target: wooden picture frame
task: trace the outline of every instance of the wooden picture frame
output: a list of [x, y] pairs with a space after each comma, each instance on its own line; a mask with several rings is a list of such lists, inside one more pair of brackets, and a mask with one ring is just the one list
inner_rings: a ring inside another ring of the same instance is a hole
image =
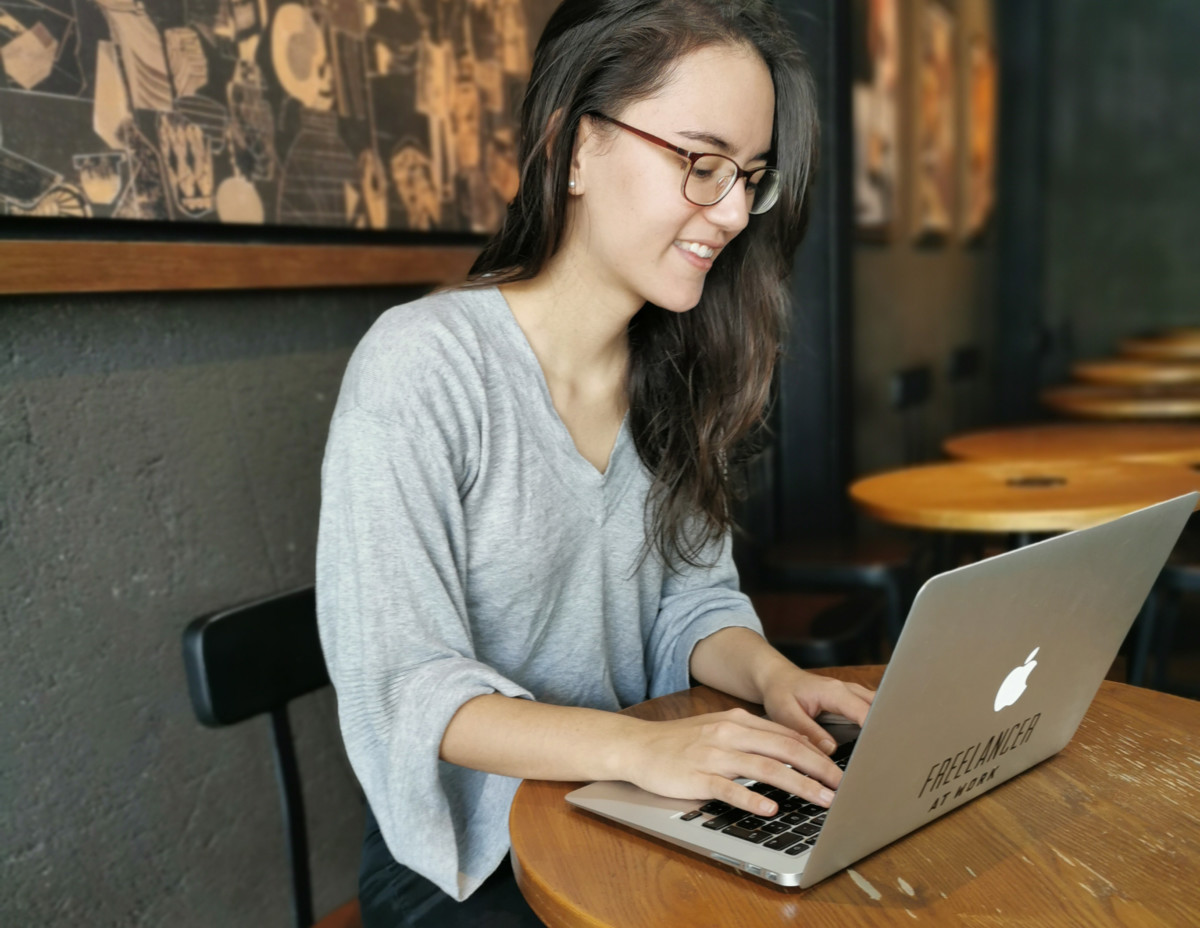
[[0, 294], [65, 293], [304, 288], [409, 285], [444, 285], [462, 282], [481, 248], [476, 245], [303, 245], [228, 243], [89, 241], [30, 241], [0, 241]]

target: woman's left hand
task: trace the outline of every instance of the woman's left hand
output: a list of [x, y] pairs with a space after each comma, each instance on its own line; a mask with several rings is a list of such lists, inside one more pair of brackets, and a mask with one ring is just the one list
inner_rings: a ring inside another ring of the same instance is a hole
[[823, 712], [838, 714], [861, 726], [864, 722], [875, 692], [857, 683], [847, 683], [831, 678], [807, 672], [789, 663], [779, 662], [762, 685], [763, 704], [770, 719], [793, 729], [827, 754], [832, 753], [836, 746], [833, 737], [814, 720]]

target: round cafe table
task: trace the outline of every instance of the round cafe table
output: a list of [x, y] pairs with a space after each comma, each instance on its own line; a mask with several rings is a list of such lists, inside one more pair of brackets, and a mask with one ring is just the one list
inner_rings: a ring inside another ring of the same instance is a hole
[[977, 431], [951, 436], [941, 446], [948, 457], [961, 460], [1051, 460], [1113, 458], [1169, 462], [1191, 465], [1200, 463], [1200, 423], [1171, 422], [1163, 423], [1134, 423], [1117, 421], [1052, 423]]
[[[580, 784], [525, 781], [517, 791], [509, 819], [517, 883], [537, 915], [551, 928], [751, 928], [792, 925], [820, 928], [855, 926], [1036, 926], [1046, 928], [1111, 925], [1151, 928], [1200, 924], [1200, 884], [1194, 873], [1200, 850], [1200, 773], [1193, 746], [1200, 735], [1200, 703], [1105, 680], [1073, 740], [1056, 756], [805, 891], [783, 891], [569, 806], [563, 796]], [[642, 719], [670, 719], [750, 705], [703, 686], [627, 709]], [[817, 672], [877, 687], [883, 667], [828, 668]]]
[[1121, 353], [1127, 356], [1152, 360], [1172, 361], [1177, 360], [1200, 360], [1200, 330], [1192, 329], [1177, 329], [1160, 336], [1123, 339], [1119, 344]]
[[1090, 383], [1139, 386], [1148, 385], [1200, 384], [1200, 361], [1181, 361], [1177, 362], [1144, 360], [1129, 358], [1081, 361], [1072, 365], [1072, 373], [1078, 380]]
[[863, 510], [882, 521], [914, 528], [983, 533], [1056, 533], [1090, 526], [1200, 488], [1200, 473], [1181, 464], [1097, 459], [1056, 461], [960, 461], [900, 469], [860, 479], [850, 486], [850, 496]]
[[1090, 384], [1072, 384], [1048, 388], [1041, 393], [1042, 403], [1056, 411], [1073, 417], [1112, 419], [1157, 419], [1200, 418], [1200, 385], [1179, 385], [1142, 387]]

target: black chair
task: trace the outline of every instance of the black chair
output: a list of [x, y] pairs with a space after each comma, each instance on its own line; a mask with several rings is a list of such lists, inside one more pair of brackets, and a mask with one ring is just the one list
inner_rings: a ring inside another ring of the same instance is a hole
[[901, 419], [903, 464], [908, 467], [928, 459], [927, 425], [924, 414], [932, 393], [933, 373], [930, 365], [920, 365], [896, 371], [890, 379], [890, 404]]
[[860, 664], [879, 660], [878, 641], [886, 601], [875, 591], [849, 593], [783, 592], [750, 592], [749, 596], [761, 621], [766, 639], [783, 654], [800, 667], [814, 668]]
[[973, 345], [962, 345], [953, 350], [950, 356], [946, 371], [947, 380], [951, 388], [952, 408], [952, 428], [954, 432], [962, 432], [975, 427], [979, 416], [980, 399], [978, 393], [982, 362], [982, 356], [979, 348]]
[[266, 713], [270, 716], [273, 748], [291, 873], [292, 905], [296, 928], [359, 928], [361, 921], [357, 899], [343, 905], [314, 924], [305, 814], [300, 779], [287, 709], [288, 702], [330, 684], [317, 632], [315, 596], [311, 586], [208, 614], [192, 621], [183, 633], [183, 657], [193, 709], [199, 721], [211, 727], [227, 727]]

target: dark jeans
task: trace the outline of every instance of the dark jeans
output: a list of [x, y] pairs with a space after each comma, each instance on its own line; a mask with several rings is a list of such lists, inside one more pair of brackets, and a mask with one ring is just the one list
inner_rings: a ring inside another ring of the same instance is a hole
[[364, 928], [511, 928], [543, 928], [543, 924], [531, 910], [519, 891], [508, 859], [464, 902], [458, 902], [423, 877], [395, 861], [387, 848], [369, 805], [366, 810], [366, 825], [359, 877], [359, 896]]

